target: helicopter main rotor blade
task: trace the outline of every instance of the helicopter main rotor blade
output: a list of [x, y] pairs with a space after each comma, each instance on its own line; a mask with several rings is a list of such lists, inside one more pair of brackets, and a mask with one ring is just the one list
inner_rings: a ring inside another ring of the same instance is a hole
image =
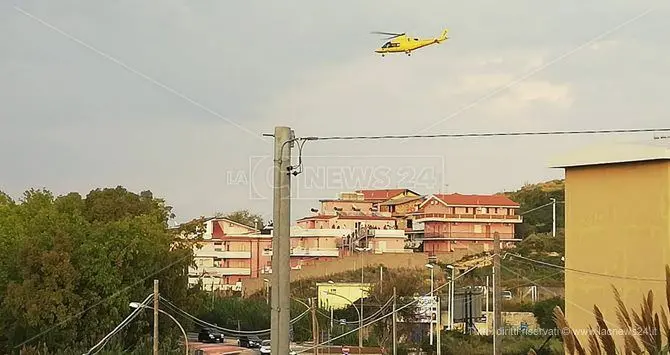
[[372, 34], [376, 34], [387, 35], [393, 36], [395, 37], [404, 35], [406, 33], [393, 33], [389, 32], [373, 31]]

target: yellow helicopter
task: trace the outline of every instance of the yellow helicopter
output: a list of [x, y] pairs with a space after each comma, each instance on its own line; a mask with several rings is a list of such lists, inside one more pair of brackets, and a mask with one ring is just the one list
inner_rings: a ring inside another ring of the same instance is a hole
[[391, 40], [387, 42], [382, 46], [374, 51], [380, 54], [384, 57], [386, 53], [399, 53], [404, 52], [409, 56], [414, 50], [434, 44], [438, 44], [448, 39], [448, 31], [446, 28], [438, 38], [424, 38], [424, 39], [409, 37], [404, 33], [372, 32], [374, 34], [391, 35], [387, 39]]

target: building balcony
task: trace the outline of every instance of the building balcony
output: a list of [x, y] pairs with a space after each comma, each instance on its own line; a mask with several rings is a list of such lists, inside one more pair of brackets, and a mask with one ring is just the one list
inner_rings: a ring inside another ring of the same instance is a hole
[[193, 276], [206, 275], [217, 277], [218, 276], [251, 276], [251, 268], [245, 267], [199, 267], [197, 268], [189, 268], [189, 275]]
[[402, 248], [404, 249], [374, 249], [373, 252], [375, 254], [403, 254], [414, 253], [413, 249], [406, 249]]
[[[292, 257], [339, 257], [339, 249], [335, 248], [292, 248], [290, 255]], [[264, 250], [261, 255], [268, 256], [273, 256], [273, 250]]]
[[417, 223], [432, 222], [464, 222], [487, 223], [522, 223], [522, 216], [518, 215], [507, 215], [485, 214], [456, 214], [434, 213], [422, 213], [415, 215], [414, 221]]
[[[443, 233], [427, 233], [422, 237], [418, 237], [414, 240], [423, 242], [430, 241], [493, 241], [494, 236], [493, 233], [458, 232], [445, 232]], [[499, 237], [501, 241], [519, 241], [522, 239], [516, 239], [514, 233], [498, 233]]]
[[194, 250], [195, 257], [200, 258], [205, 258], [210, 257], [208, 258], [231, 259], [251, 259], [251, 251], [223, 251], [201, 250]]
[[406, 238], [405, 232], [404, 230], [392, 229], [368, 229], [367, 232], [367, 237], [384, 238]]

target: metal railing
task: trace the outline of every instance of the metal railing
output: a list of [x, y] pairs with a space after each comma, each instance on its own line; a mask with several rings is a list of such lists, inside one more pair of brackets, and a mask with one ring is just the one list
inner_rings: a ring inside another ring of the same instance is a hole
[[[489, 239], [493, 240], [493, 232], [488, 233], [482, 232], [432, 232], [430, 233], [424, 233], [423, 240], [436, 239], [434, 238], [445, 239]], [[514, 239], [515, 237], [514, 233], [498, 233], [501, 239]]]
[[435, 213], [422, 213], [415, 215], [415, 220], [436, 218], [441, 219], [483, 219], [506, 220], [512, 220], [521, 221], [523, 216], [517, 215], [509, 215], [487, 214], [457, 214]]

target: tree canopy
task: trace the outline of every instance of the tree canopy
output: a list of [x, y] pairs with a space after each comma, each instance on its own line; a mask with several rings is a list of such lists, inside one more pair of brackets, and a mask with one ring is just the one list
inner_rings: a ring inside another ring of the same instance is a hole
[[253, 228], [262, 228], [265, 223], [263, 216], [259, 214], [253, 213], [248, 210], [239, 210], [228, 213], [218, 213], [217, 216], [228, 219], [235, 222], [246, 225]]
[[552, 209], [551, 205], [543, 207], [542, 206], [551, 203], [551, 198], [555, 198], [557, 202], [556, 211], [556, 216], [557, 234], [564, 228], [564, 203], [559, 203], [564, 201], [564, 180], [553, 180], [547, 182], [535, 184], [527, 184], [517, 191], [509, 192], [504, 193], [510, 198], [521, 205], [519, 213], [523, 214], [524, 223], [516, 226], [515, 231], [517, 238], [524, 238], [532, 234], [545, 233], [551, 233], [552, 229]]
[[[159, 279], [161, 294], [188, 310], [188, 266], [193, 263], [193, 249], [191, 243], [176, 236], [180, 230], [168, 229], [167, 220], [173, 216], [170, 207], [147, 190], [137, 194], [120, 187], [96, 189], [83, 198], [78, 192], [56, 197], [47, 190], [29, 190], [16, 202], [0, 191], [0, 268], [0, 353], [9, 353], [24, 347], [45, 345], [50, 351], [64, 349], [87, 349], [96, 343], [130, 313], [129, 302], [142, 300], [153, 291], [153, 279]], [[138, 338], [149, 334], [148, 323], [134, 321], [123, 336], [116, 339], [127, 346], [137, 343]]]

